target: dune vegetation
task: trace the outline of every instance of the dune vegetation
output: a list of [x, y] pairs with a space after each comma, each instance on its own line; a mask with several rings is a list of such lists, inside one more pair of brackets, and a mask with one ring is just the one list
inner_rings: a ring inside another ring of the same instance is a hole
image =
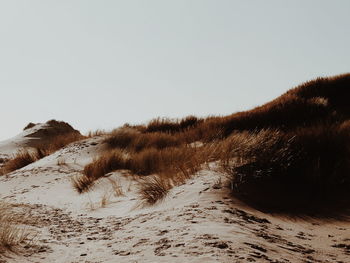
[[14, 157], [7, 161], [0, 170], [0, 175], [3, 175], [11, 172], [26, 166], [42, 158], [48, 154], [46, 152], [42, 150], [37, 148], [37, 149], [30, 150], [24, 149], [19, 150], [14, 156]]
[[350, 111], [347, 100], [350, 94], [350, 74], [327, 78], [320, 78], [303, 84], [287, 92], [273, 101], [251, 110], [221, 117], [197, 118], [193, 116], [178, 120], [156, 118], [146, 125], [126, 125], [108, 134], [105, 141], [109, 149], [83, 169], [83, 175], [74, 182], [75, 188], [80, 192], [88, 191], [95, 181], [113, 171], [120, 170], [128, 170], [132, 174], [140, 176], [140, 197], [146, 202], [153, 204], [162, 199], [172, 187], [182, 183], [209, 163], [216, 163], [230, 176], [233, 194], [254, 206], [271, 211], [303, 212], [326, 207], [345, 209], [349, 208], [350, 194]]

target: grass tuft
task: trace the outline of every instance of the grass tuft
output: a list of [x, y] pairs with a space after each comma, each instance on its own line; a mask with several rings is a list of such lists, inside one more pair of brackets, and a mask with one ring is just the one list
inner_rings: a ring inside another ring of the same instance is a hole
[[171, 180], [167, 177], [161, 176], [146, 176], [148, 177], [144, 177], [139, 180], [139, 187], [138, 191], [139, 197], [143, 205], [153, 205], [162, 200], [166, 197], [169, 191], [173, 186], [173, 184]]
[[94, 185], [95, 181], [95, 180], [85, 175], [79, 175], [72, 177], [71, 181], [72, 181], [73, 188], [80, 194], [88, 191], [91, 190]]

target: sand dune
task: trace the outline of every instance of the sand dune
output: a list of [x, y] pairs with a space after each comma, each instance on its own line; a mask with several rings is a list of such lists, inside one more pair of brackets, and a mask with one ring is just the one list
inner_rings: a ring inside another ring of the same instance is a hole
[[[151, 207], [141, 207], [136, 191], [137, 185], [132, 176], [119, 172], [112, 172], [108, 177], [101, 179], [91, 192], [81, 195], [75, 192], [71, 184], [71, 177], [80, 173], [85, 164], [91, 161], [98, 152], [104, 151], [103, 137], [95, 137], [72, 144], [45, 158], [0, 178], [0, 191], [2, 200], [16, 205], [15, 212], [21, 222], [27, 225], [27, 230], [33, 235], [33, 242], [29, 245], [20, 246], [19, 253], [7, 253], [1, 256], [0, 262], [161, 262], [347, 262], [350, 254], [349, 222], [330, 220], [290, 218], [266, 214], [247, 207], [232, 197], [223, 176], [214, 169], [203, 169], [183, 185], [173, 188], [164, 201]], [[0, 152], [8, 154], [21, 147], [26, 140], [25, 136], [29, 131], [25, 131], [22, 135], [1, 144]], [[110, 179], [118, 183], [124, 194], [120, 196], [114, 194]]]

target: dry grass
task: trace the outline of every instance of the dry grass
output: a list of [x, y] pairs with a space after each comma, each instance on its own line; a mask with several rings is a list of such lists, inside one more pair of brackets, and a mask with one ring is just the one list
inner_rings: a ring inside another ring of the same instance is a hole
[[70, 133], [67, 133], [55, 136], [51, 139], [49, 141], [44, 149], [46, 150], [48, 154], [51, 154], [64, 147], [71, 143], [81, 140], [85, 139], [86, 137], [83, 136], [79, 133], [74, 132]]
[[112, 187], [114, 195], [114, 196], [119, 197], [119, 196], [123, 196], [124, 194], [123, 190], [120, 184], [117, 179], [109, 177], [107, 178], [109, 183]]
[[74, 179], [74, 186], [80, 193], [88, 191], [93, 184], [93, 182], [113, 171], [120, 170], [129, 170], [132, 174], [136, 174], [142, 176], [157, 174], [167, 175], [167, 177], [175, 181], [182, 182], [184, 178], [188, 178], [199, 170], [202, 164], [206, 162], [208, 158], [208, 154], [203, 154], [203, 151], [198, 148], [185, 146], [174, 147], [158, 150], [154, 148], [149, 148], [139, 152], [129, 153], [127, 154], [120, 150], [115, 150], [105, 153], [84, 168], [82, 176]]
[[17, 153], [13, 158], [6, 162], [0, 171], [0, 174], [3, 175], [11, 172], [24, 167], [40, 159], [46, 155], [46, 152], [45, 152], [40, 149], [35, 149], [31, 151], [23, 149], [22, 149], [17, 152]]
[[350, 112], [347, 99], [350, 95], [350, 74], [346, 74], [329, 78], [319, 78], [315, 80], [307, 82], [289, 91], [272, 101], [249, 111], [238, 113], [222, 118], [222, 127], [224, 136], [228, 136], [234, 131], [238, 131], [247, 130], [252, 131], [257, 129], [270, 128], [277, 128], [284, 131], [294, 130], [297, 127], [305, 127], [326, 121], [333, 123], [337, 121], [344, 121], [350, 118]]
[[[274, 128], [286, 131], [295, 129], [297, 127], [304, 127], [316, 124], [321, 121], [327, 121], [332, 123], [338, 121], [344, 121], [350, 118], [350, 112], [347, 99], [350, 95], [350, 74], [346, 74], [329, 78], [319, 78], [315, 80], [307, 82], [289, 91], [272, 101], [248, 111], [240, 112], [224, 117], [210, 117], [203, 119], [198, 119], [190, 116], [188, 125], [181, 126], [181, 121], [172, 121], [168, 119], [155, 119], [148, 124], [133, 127], [143, 133], [152, 133], [157, 132], [174, 135], [179, 141], [188, 143], [196, 141], [202, 141], [206, 142], [220, 140], [227, 137], [233, 133], [239, 131], [251, 131], [263, 129]], [[182, 121], [186, 123], [186, 118]]]
[[111, 158], [111, 160], [107, 154], [107, 162], [104, 162], [108, 168], [107, 172], [120, 169], [125, 169], [130, 171], [134, 174], [143, 175], [149, 175], [166, 171], [170, 172], [181, 173], [185, 176], [188, 176], [198, 170], [201, 163], [202, 162], [196, 159], [199, 158], [198, 149], [185, 146], [180, 147], [173, 147], [160, 150], [150, 148], [133, 154], [129, 154], [128, 158]]
[[173, 136], [168, 134], [156, 132], [157, 133], [141, 133], [135, 129], [129, 128], [121, 128], [113, 131], [105, 141], [111, 148], [123, 149], [127, 149], [128, 151], [132, 151], [139, 152], [145, 149], [151, 148], [160, 149], [164, 149], [164, 148], [177, 146], [181, 144], [180, 140]]
[[148, 133], [159, 132], [172, 134], [185, 131], [191, 129], [195, 127], [199, 124], [203, 122], [203, 119], [200, 119], [194, 116], [189, 116], [182, 119], [177, 119], [173, 120], [168, 118], [158, 118], [151, 121], [147, 124], [147, 126], [142, 129], [141, 129], [144, 133]]
[[103, 130], [97, 130], [93, 131], [89, 131], [86, 136], [88, 138], [90, 138], [100, 136], [107, 135], [108, 133], [107, 131]]
[[231, 148], [230, 157], [222, 161], [222, 165], [227, 172], [232, 175], [232, 187], [235, 194], [248, 203], [261, 209], [278, 212], [289, 211], [287, 212], [316, 213], [323, 209], [330, 208], [334, 211], [338, 209], [343, 211], [347, 210], [350, 199], [350, 154], [349, 150], [350, 142], [350, 122], [339, 125], [320, 126], [301, 128], [292, 132], [282, 132], [278, 130], [264, 130], [244, 136], [234, 135], [229, 139], [235, 142], [235, 146]]
[[96, 179], [91, 178], [85, 175], [79, 175], [72, 177], [71, 181], [74, 189], [79, 193], [81, 194], [82, 193], [87, 192], [92, 189], [93, 185], [94, 186]]
[[100, 206], [101, 208], [105, 208], [110, 202], [111, 194], [110, 192], [104, 192], [101, 198]]
[[25, 242], [28, 236], [25, 229], [19, 227], [15, 224], [16, 218], [12, 211], [12, 207], [8, 204], [7, 204], [0, 200], [0, 223], [1, 221], [0, 228], [0, 255], [6, 253], [7, 251], [16, 252], [16, 250], [21, 244]]
[[88, 191], [95, 185], [95, 181], [109, 173], [116, 170], [125, 169], [126, 163], [125, 155], [122, 151], [118, 150], [112, 150], [114, 151], [108, 152], [96, 159], [92, 162], [84, 167], [83, 174], [72, 178], [72, 183], [74, 187], [78, 193], [83, 193]]
[[104, 176], [112, 171], [126, 169], [127, 164], [126, 157], [125, 153], [119, 150], [112, 150], [114, 151], [107, 152], [102, 155], [91, 163], [85, 166], [83, 172], [83, 174], [92, 179], [95, 180]]
[[169, 177], [165, 176], [162, 176], [157, 175], [153, 176], [150, 176], [144, 177], [139, 180], [139, 190], [138, 188], [139, 198], [143, 204], [141, 205], [152, 205], [164, 199], [167, 195], [169, 191], [174, 185], [172, 181]]

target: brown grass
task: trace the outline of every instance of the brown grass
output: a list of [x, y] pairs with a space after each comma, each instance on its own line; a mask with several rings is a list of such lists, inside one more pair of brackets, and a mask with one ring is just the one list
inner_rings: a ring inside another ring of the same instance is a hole
[[272, 101], [248, 111], [238, 113], [222, 118], [222, 123], [218, 125], [222, 126], [224, 136], [228, 136], [234, 131], [248, 130], [252, 131], [257, 129], [268, 128], [276, 128], [286, 131], [295, 129], [297, 127], [305, 127], [326, 121], [331, 122], [344, 121], [350, 117], [350, 112], [347, 99], [350, 94], [350, 74], [346, 74], [329, 78], [319, 78], [315, 80], [307, 82], [289, 91]]
[[79, 175], [72, 177], [71, 181], [72, 181], [73, 188], [79, 193], [83, 193], [88, 191], [91, 190], [94, 185], [95, 181], [96, 180], [91, 178], [84, 175]]
[[145, 133], [159, 132], [172, 134], [180, 132], [183, 132], [189, 129], [191, 129], [195, 127], [199, 124], [203, 122], [203, 119], [200, 119], [194, 116], [189, 116], [182, 119], [177, 119], [173, 120], [168, 118], [158, 118], [151, 121], [147, 124], [147, 126], [142, 129], [141, 130]]
[[100, 178], [113, 171], [116, 170], [126, 169], [127, 163], [125, 153], [120, 150], [114, 150], [110, 152], [107, 152], [91, 163], [85, 166], [83, 172], [83, 174], [90, 178], [95, 179], [96, 179]]
[[130, 153], [127, 154], [120, 150], [115, 150], [105, 153], [84, 168], [83, 172], [83, 176], [75, 179], [74, 186], [80, 194], [81, 193], [89, 190], [94, 181], [113, 171], [120, 170], [128, 170], [133, 174], [144, 176], [158, 174], [166, 175], [174, 181], [183, 182], [183, 178], [188, 178], [199, 170], [204, 162], [205, 163], [208, 158], [207, 154], [204, 154], [199, 148], [184, 146], [179, 147], [172, 147], [159, 150], [152, 148], [146, 149], [140, 152]]
[[126, 150], [138, 152], [148, 148], [163, 149], [169, 147], [173, 147], [181, 144], [181, 141], [175, 137], [168, 134], [156, 132], [154, 133], [141, 133], [135, 129], [129, 128], [122, 128], [116, 130], [111, 133], [105, 141], [111, 148], [128, 149]]
[[165, 176], [162, 176], [156, 175], [154, 176], [150, 176], [144, 177], [139, 180], [139, 187], [138, 191], [139, 195], [139, 199], [141, 200], [143, 206], [148, 205], [153, 205], [158, 202], [164, 199], [167, 195], [169, 191], [174, 185], [172, 181], [169, 177]]
[[51, 154], [58, 150], [63, 148], [69, 144], [78, 141], [85, 139], [86, 137], [83, 136], [79, 133], [73, 132], [71, 133], [67, 133], [55, 136], [51, 139], [49, 141], [44, 149], [46, 150], [48, 154]]
[[168, 172], [177, 174], [181, 174], [186, 177], [188, 177], [192, 174], [198, 171], [200, 165], [197, 159], [199, 153], [198, 149], [185, 146], [177, 147], [167, 148], [160, 150], [152, 149], [154, 148], [147, 149], [139, 153], [133, 155], [129, 160], [128, 165], [128, 169], [132, 171], [133, 173], [141, 175], [149, 175], [164, 172]]
[[89, 164], [84, 167], [83, 174], [72, 178], [72, 183], [74, 187], [78, 193], [83, 193], [89, 191], [94, 185], [95, 181], [109, 173], [115, 170], [125, 169], [126, 165], [126, 160], [125, 155], [122, 151], [118, 150], [114, 150], [110, 152], [107, 152]]
[[323, 209], [340, 210], [344, 212], [349, 208], [350, 196], [349, 192], [350, 186], [350, 123], [346, 122], [340, 125], [320, 126], [301, 128], [292, 132], [282, 132], [278, 130], [264, 130], [243, 136], [235, 135], [228, 139], [236, 142], [230, 152], [230, 157], [225, 159], [222, 164], [227, 173], [232, 174], [232, 187], [235, 194], [248, 203], [260, 209], [277, 212], [320, 213]]
[[138, 126], [134, 128], [144, 133], [149, 133], [158, 132], [176, 135], [175, 137], [187, 143], [198, 141], [209, 141], [220, 140], [237, 131], [251, 131], [263, 129], [274, 128], [285, 131], [292, 130], [297, 127], [305, 127], [326, 121], [331, 122], [344, 121], [350, 118], [350, 112], [347, 99], [350, 94], [350, 74], [343, 75], [327, 78], [319, 78], [315, 80], [304, 83], [297, 87], [289, 91], [272, 101], [248, 111], [240, 112], [227, 116], [222, 117], [218, 116], [210, 117], [203, 119], [191, 119], [194, 117], [189, 116], [190, 124], [181, 129], [180, 121], [172, 121], [168, 119], [155, 119], [148, 124], [143, 126]]
[[45, 152], [40, 149], [35, 149], [31, 151], [24, 149], [20, 149], [17, 153], [13, 158], [6, 162], [0, 171], [0, 174], [3, 175], [11, 172], [24, 167], [40, 159], [46, 155], [46, 152]]

